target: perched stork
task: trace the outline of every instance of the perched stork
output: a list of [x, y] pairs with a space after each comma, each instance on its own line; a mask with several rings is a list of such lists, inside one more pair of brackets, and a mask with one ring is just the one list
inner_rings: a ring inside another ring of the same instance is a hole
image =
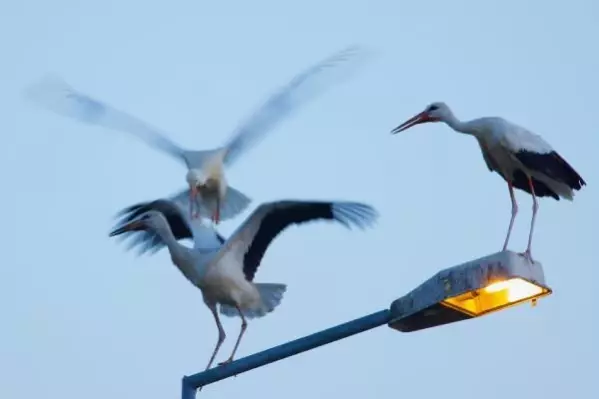
[[[371, 206], [353, 202], [306, 201], [292, 200], [271, 202], [260, 205], [226, 241], [212, 228], [201, 224], [201, 220], [190, 219], [185, 211], [187, 203], [165, 200], [158, 200], [150, 202], [137, 204], [120, 211], [121, 219], [109, 236], [134, 235], [133, 246], [140, 248], [142, 253], [168, 247], [172, 261], [192, 284], [201, 289], [205, 303], [212, 313], [219, 331], [218, 340], [206, 369], [210, 368], [225, 337], [225, 333], [218, 315], [217, 304], [220, 308], [220, 313], [226, 316], [240, 316], [242, 321], [241, 329], [230, 357], [222, 364], [232, 361], [247, 326], [246, 319], [264, 316], [278, 306], [286, 289], [284, 284], [253, 283], [253, 279], [267, 249], [275, 237], [290, 225], [316, 220], [328, 220], [338, 222], [349, 228], [353, 227], [366, 228], [376, 221], [378, 214]], [[195, 240], [193, 249], [180, 244], [177, 240], [187, 238]]]
[[[215, 223], [235, 216], [245, 209], [251, 200], [246, 195], [228, 185], [225, 176], [225, 167], [229, 167], [254, 144], [275, 128], [281, 121], [295, 112], [304, 104], [343, 79], [351, 69], [338, 68], [342, 65], [356, 66], [358, 60], [365, 60], [367, 52], [358, 47], [350, 47], [324, 59], [294, 77], [288, 84], [277, 91], [247, 120], [236, 129], [226, 144], [216, 149], [196, 151], [183, 148], [171, 140], [160, 130], [130, 115], [84, 93], [77, 91], [57, 77], [47, 77], [31, 87], [26, 92], [26, 96], [41, 107], [82, 122], [128, 133], [136, 136], [155, 148], [170, 155], [185, 164], [188, 169], [186, 179], [189, 186], [190, 206], [190, 217], [198, 217], [200, 212], [210, 212]], [[195, 204], [196, 212], [192, 212]]]
[[526, 129], [499, 117], [485, 117], [465, 122], [458, 120], [448, 106], [442, 102], [435, 102], [426, 107], [423, 111], [392, 130], [393, 135], [418, 124], [429, 122], [444, 122], [455, 131], [474, 136], [477, 140], [482, 152], [483, 157], [489, 170], [497, 172], [507, 183], [511, 199], [512, 207], [511, 217], [503, 248], [506, 251], [518, 207], [513, 189], [517, 188], [531, 194], [533, 199], [533, 210], [527, 249], [523, 254], [532, 262], [531, 245], [536, 216], [538, 208], [537, 197], [551, 197], [557, 200], [561, 199], [573, 200], [574, 190], [580, 190], [586, 183], [576, 171], [542, 138]]

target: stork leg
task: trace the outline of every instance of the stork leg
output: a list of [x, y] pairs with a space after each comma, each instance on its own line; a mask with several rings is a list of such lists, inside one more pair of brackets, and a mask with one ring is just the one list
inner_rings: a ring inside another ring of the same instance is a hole
[[220, 222], [220, 198], [217, 194], [216, 201], [216, 207], [213, 214], [213, 221], [215, 224], [219, 224]]
[[512, 206], [511, 213], [511, 217], [508, 229], [503, 248], [504, 252], [507, 248], [513, 226], [518, 210], [518, 205], [516, 201], [512, 183], [508, 180], [508, 185], [511, 201]]
[[533, 234], [536, 218], [538, 207], [538, 203], [534, 189], [534, 186], [531, 177], [528, 177], [529, 187], [530, 187], [533, 200], [532, 216], [528, 242], [527, 248], [523, 255], [529, 259], [531, 263], [535, 261], [532, 259], [531, 250], [531, 246]]
[[[214, 304], [210, 304], [209, 307], [214, 317], [219, 333], [218, 340], [208, 363], [205, 370], [208, 370], [211, 366], [220, 348], [226, 337], [226, 335], [217, 312], [216, 305]], [[199, 387], [198, 390], [199, 392], [204, 387]]]
[[247, 326], [247, 322], [240, 308], [237, 305], [235, 306], [239, 313], [242, 320], [241, 329], [235, 345], [233, 350], [229, 358], [223, 362], [218, 364], [221, 365], [226, 364], [232, 362], [241, 340], [246, 330]]
[[[197, 203], [197, 189], [192, 188], [191, 190], [190, 188], [189, 199], [189, 209], [190, 217], [193, 219], [198, 219], [200, 215], [199, 210], [199, 206]], [[197, 209], [195, 213], [194, 211], [194, 204]]]
[[192, 219], [193, 217], [193, 208], [194, 200], [192, 191], [190, 189], [189, 194], [189, 214]]

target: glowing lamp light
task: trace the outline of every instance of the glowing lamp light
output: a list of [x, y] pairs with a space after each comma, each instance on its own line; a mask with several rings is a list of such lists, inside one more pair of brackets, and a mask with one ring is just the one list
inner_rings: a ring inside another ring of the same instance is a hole
[[521, 255], [510, 251], [504, 251], [441, 271], [408, 294], [394, 301], [390, 307], [391, 315], [390, 327], [403, 332], [410, 332], [477, 317], [526, 302], [536, 303], [537, 299], [551, 294], [552, 290], [546, 285], [542, 265], [538, 262], [532, 263]]
[[549, 294], [549, 289], [535, 284], [521, 278], [514, 278], [507, 280], [494, 282], [484, 288], [467, 292], [457, 296], [445, 299], [442, 304], [473, 316], [478, 316], [527, 301], [535, 301], [540, 297]]
[[544, 290], [543, 288], [519, 278], [516, 278], [505, 281], [501, 281], [493, 283], [483, 289], [486, 294], [490, 294], [503, 293], [506, 301], [511, 303], [537, 296], [541, 294]]

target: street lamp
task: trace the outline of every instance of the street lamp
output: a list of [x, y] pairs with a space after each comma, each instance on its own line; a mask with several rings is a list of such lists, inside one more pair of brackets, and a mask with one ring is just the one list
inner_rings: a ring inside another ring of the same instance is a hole
[[374, 313], [246, 357], [225, 365], [216, 367], [194, 375], [184, 377], [182, 383], [182, 399], [193, 399], [197, 388], [250, 370], [386, 324], [390, 327], [402, 332], [410, 332], [478, 317], [522, 303], [529, 302], [536, 303], [537, 299], [551, 294], [552, 290], [546, 285], [542, 265], [537, 262], [532, 263], [521, 255], [510, 251], [503, 251], [441, 271], [405, 296], [394, 301], [389, 308]]
[[477, 317], [525, 302], [536, 304], [537, 299], [552, 293], [551, 289], [546, 285], [542, 265], [538, 262], [531, 263], [522, 255], [508, 251], [504, 251], [441, 271], [405, 296], [394, 301], [390, 307], [391, 316], [390, 327], [403, 332], [410, 332]]

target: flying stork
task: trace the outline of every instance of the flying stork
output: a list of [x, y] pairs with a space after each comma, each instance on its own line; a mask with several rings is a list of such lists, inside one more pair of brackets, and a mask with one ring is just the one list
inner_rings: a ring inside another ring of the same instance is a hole
[[[206, 369], [210, 368], [221, 345], [225, 339], [225, 333], [218, 314], [217, 304], [222, 315], [229, 316], [240, 316], [242, 321], [240, 332], [231, 355], [223, 364], [232, 361], [247, 326], [247, 319], [265, 316], [278, 306], [286, 289], [285, 284], [253, 283], [254, 277], [267, 249], [276, 236], [289, 226], [316, 220], [327, 220], [337, 222], [349, 228], [356, 227], [363, 229], [372, 225], [378, 217], [376, 210], [370, 206], [356, 202], [284, 200], [260, 204], [254, 211], [226, 241], [213, 227], [202, 224], [201, 219], [192, 219], [185, 210], [187, 206], [184, 200], [178, 202], [164, 199], [132, 205], [120, 212], [121, 219], [109, 236], [134, 236], [131, 247], [137, 247], [141, 253], [157, 251], [166, 246], [170, 253], [172, 261], [187, 279], [202, 291], [204, 302], [213, 314], [219, 333], [217, 342]], [[194, 240], [193, 249], [181, 244], [177, 241], [186, 238]]]
[[76, 90], [61, 79], [54, 76], [48, 76], [26, 89], [26, 97], [39, 106], [64, 116], [72, 118], [81, 122], [123, 132], [134, 135], [156, 149], [178, 160], [187, 167], [186, 180], [189, 187], [187, 191], [190, 197], [189, 210], [191, 217], [199, 217], [200, 211], [210, 213], [213, 221], [218, 224], [220, 220], [232, 218], [244, 210], [251, 201], [246, 195], [228, 185], [225, 170], [274, 129], [286, 118], [294, 114], [303, 106], [331, 87], [342, 82], [359, 65], [368, 59], [369, 52], [359, 46], [351, 46], [327, 57], [302, 71], [268, 98], [250, 117], [237, 127], [229, 139], [221, 146], [215, 149], [203, 150], [190, 150], [179, 145], [169, 138], [165, 132], [131, 115], [87, 94]]
[[532, 195], [533, 200], [532, 217], [527, 248], [523, 254], [532, 262], [531, 245], [536, 216], [538, 208], [537, 197], [551, 197], [557, 200], [561, 198], [572, 201], [575, 190], [580, 190], [586, 183], [578, 173], [542, 138], [526, 129], [500, 117], [485, 117], [464, 122], [456, 118], [450, 108], [444, 102], [434, 102], [425, 108], [425, 110], [411, 118], [391, 131], [393, 135], [416, 125], [429, 122], [443, 122], [451, 127], [454, 131], [474, 136], [477, 140], [486, 164], [490, 171], [496, 171], [507, 183], [512, 205], [511, 217], [503, 248], [504, 252], [507, 247], [518, 207], [514, 194], [514, 187]]

